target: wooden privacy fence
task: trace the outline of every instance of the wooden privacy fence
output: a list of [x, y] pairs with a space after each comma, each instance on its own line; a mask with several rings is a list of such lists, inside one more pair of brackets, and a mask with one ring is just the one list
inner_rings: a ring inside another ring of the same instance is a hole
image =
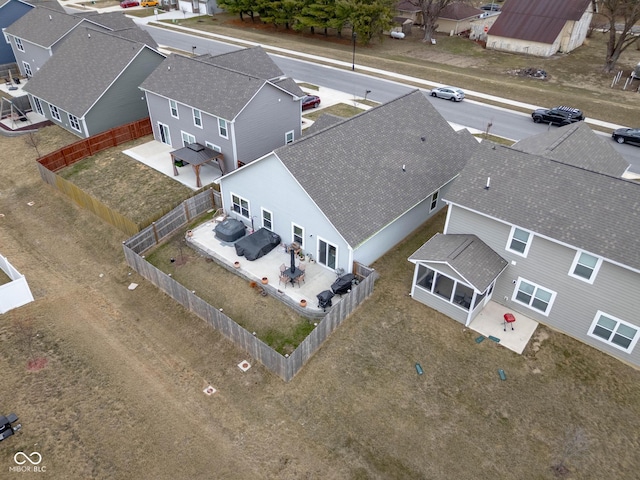
[[269, 370], [287, 382], [291, 380], [336, 328], [367, 298], [373, 293], [374, 284], [379, 275], [373, 269], [359, 264], [354, 264], [354, 272], [362, 279], [358, 285], [354, 285], [351, 292], [334, 305], [315, 328], [290, 356], [285, 357], [231, 319], [217, 308], [211, 305], [168, 275], [146, 261], [142, 255], [146, 251], [194, 219], [196, 212], [205, 212], [213, 207], [219, 193], [212, 190], [209, 192], [203, 192], [185, 201], [182, 205], [138, 233], [123, 243], [124, 256], [128, 265], [139, 274], [184, 307], [197, 315], [212, 327], [265, 366]]
[[145, 118], [131, 123], [114, 128], [71, 144], [38, 159], [38, 163], [53, 172], [57, 171], [105, 149], [116, 146], [152, 133], [152, 126], [149, 118]]

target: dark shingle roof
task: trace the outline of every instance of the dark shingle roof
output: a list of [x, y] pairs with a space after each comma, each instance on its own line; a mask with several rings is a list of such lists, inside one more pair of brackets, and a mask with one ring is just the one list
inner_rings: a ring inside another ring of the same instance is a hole
[[257, 46], [249, 48], [243, 49], [214, 56], [208, 55], [206, 60], [208, 63], [251, 75], [262, 79], [269, 80], [276, 79], [280, 77], [284, 77], [284, 73], [272, 60], [262, 47]]
[[[518, 151], [508, 147], [498, 146], [491, 147], [483, 144], [475, 152], [447, 194], [445, 200], [587, 251], [640, 270], [640, 250], [637, 246], [640, 235], [640, 184], [573, 166], [539, 156]], [[490, 189], [485, 189], [488, 176], [490, 180]]]
[[508, 262], [495, 252], [475, 235], [459, 234], [438, 234], [434, 236], [409, 257], [409, 261], [444, 262], [452, 268], [470, 284], [480, 292], [484, 292], [489, 286], [505, 268]]
[[611, 139], [606, 140], [597, 135], [585, 122], [577, 122], [572, 124], [548, 131], [519, 141], [512, 148], [528, 153], [539, 155], [565, 163], [597, 172], [615, 176], [622, 176], [629, 166], [628, 162], [611, 146]]
[[345, 119], [344, 117], [340, 117], [335, 115], [326, 113], [322, 113], [317, 119], [309, 128], [305, 130], [304, 134], [307, 135], [313, 134], [328, 127], [335, 125], [344, 121]]
[[[179, 55], [171, 54], [143, 83], [140, 88], [197, 108], [203, 111], [228, 120], [233, 120], [267, 81], [256, 76], [212, 64], [212, 57], [207, 55], [191, 58]], [[218, 85], [225, 85], [219, 89]], [[202, 83], [205, 78], [207, 83]]]
[[84, 13], [78, 13], [73, 15], [80, 18], [85, 18], [89, 21], [107, 28], [113, 31], [117, 31], [121, 30], [130, 29], [137, 26], [133, 20], [125, 15], [124, 12], [107, 12], [103, 13], [93, 12], [88, 12]]
[[440, 11], [439, 18], [445, 19], [456, 20], [461, 20], [479, 16], [483, 13], [483, 10], [477, 8], [471, 5], [465, 3], [459, 2], [454, 2], [448, 4]]
[[296, 142], [277, 149], [275, 153], [349, 244], [355, 247], [374, 235], [455, 177], [461, 170], [478, 142], [469, 134], [461, 136], [454, 131], [420, 91], [415, 91], [312, 135], [305, 136]]
[[567, 21], [579, 21], [589, 6], [592, 0], [538, 0], [534, 1], [528, 0], [508, 0], [504, 5], [499, 16], [489, 30], [489, 35], [550, 44], [554, 42], [564, 27]]
[[37, 73], [25, 86], [24, 90], [57, 106], [78, 117], [84, 116], [92, 105], [145, 46], [141, 43], [128, 40], [113, 34], [96, 31], [87, 27], [82, 27], [75, 30], [61, 46], [57, 52]]
[[4, 30], [5, 32], [45, 48], [49, 48], [57, 42], [80, 23], [83, 19], [43, 6], [37, 6], [21, 17]]

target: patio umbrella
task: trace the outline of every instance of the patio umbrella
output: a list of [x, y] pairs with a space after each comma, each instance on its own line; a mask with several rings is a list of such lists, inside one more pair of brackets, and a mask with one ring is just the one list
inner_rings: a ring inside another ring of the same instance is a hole
[[291, 265], [290, 267], [291, 273], [295, 273], [296, 269], [295, 262], [295, 253], [292, 247], [290, 250], [291, 261]]

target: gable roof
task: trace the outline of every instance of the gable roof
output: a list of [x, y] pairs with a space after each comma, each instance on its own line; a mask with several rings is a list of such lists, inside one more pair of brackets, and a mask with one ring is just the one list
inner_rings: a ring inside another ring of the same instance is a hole
[[48, 7], [46, 6], [38, 5], [5, 29], [5, 32], [13, 36], [18, 37], [45, 48], [49, 48], [57, 42], [80, 23], [82, 19]]
[[480, 292], [484, 292], [506, 267], [509, 263], [495, 252], [486, 244], [475, 235], [459, 234], [445, 234], [437, 233], [408, 258], [415, 263], [419, 261], [441, 263], [448, 265], [470, 284]]
[[[71, 31], [83, 22], [87, 25], [93, 25], [98, 29], [115, 31], [135, 28], [139, 29], [133, 20], [127, 17], [121, 12], [99, 13], [93, 12], [74, 14], [68, 14], [61, 10], [51, 7], [48, 2], [37, 3], [35, 7], [4, 30], [9, 34], [18, 37], [45, 48], [50, 48]], [[155, 41], [151, 40], [152, 46], [156, 46]]]
[[421, 12], [421, 7], [412, 1], [410, 0], [402, 0], [395, 5], [395, 9], [398, 11], [415, 12]]
[[348, 243], [356, 247], [435, 192], [459, 173], [477, 142], [467, 131], [463, 136], [455, 132], [421, 92], [417, 90], [386, 103], [275, 150], [277, 156]]
[[628, 169], [629, 163], [612, 147], [610, 138], [608, 141], [598, 135], [584, 122], [577, 122], [572, 124], [555, 129], [523, 139], [512, 146], [514, 149], [528, 153], [539, 155], [565, 163], [597, 172], [619, 177]]
[[[636, 246], [640, 235], [640, 184], [563, 163], [537, 155], [528, 154], [511, 148], [497, 145], [491, 146], [481, 144], [447, 193], [445, 200], [483, 214], [523, 228], [636, 269], [640, 269], [640, 250]], [[490, 189], [484, 188], [490, 176]]]
[[[214, 58], [210, 54], [191, 58], [180, 55], [172, 54], [163, 61], [142, 84], [140, 88], [193, 107], [227, 120], [233, 120], [265, 84], [272, 82], [254, 75], [214, 64]], [[254, 58], [244, 55], [244, 51], [236, 51], [243, 59]], [[253, 68], [249, 65], [246, 69], [256, 71], [265, 69], [262, 67]], [[233, 63], [227, 58], [224, 63]], [[293, 96], [298, 95], [284, 90]], [[219, 85], [224, 85], [224, 88], [218, 88]], [[206, 85], [202, 82], [206, 78]]]
[[457, 21], [470, 18], [472, 17], [476, 17], [482, 14], [484, 11], [466, 3], [458, 2], [454, 2], [448, 4], [440, 11], [439, 18], [444, 19], [457, 20]]
[[336, 115], [327, 113], [322, 113], [314, 122], [304, 133], [308, 135], [312, 134], [331, 126], [335, 125], [344, 121], [344, 117], [340, 117]]
[[[129, 40], [114, 34], [94, 30], [87, 27], [82, 27], [74, 31], [55, 54], [24, 87], [25, 91], [45, 100], [78, 117], [83, 117], [94, 103], [142, 50], [149, 47], [142, 43]], [[161, 53], [155, 52], [161, 57]]]
[[558, 37], [567, 21], [578, 21], [589, 7], [592, 0], [538, 0], [534, 1], [528, 0], [508, 0], [502, 8], [500, 14], [488, 32], [489, 35], [548, 44], [553, 44]]

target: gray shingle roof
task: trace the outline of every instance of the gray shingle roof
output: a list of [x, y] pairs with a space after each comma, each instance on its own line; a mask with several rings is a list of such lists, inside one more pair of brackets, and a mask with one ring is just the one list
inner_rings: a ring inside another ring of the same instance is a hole
[[5, 29], [5, 32], [40, 46], [47, 48], [51, 47], [69, 32], [82, 22], [82, 19], [44, 6], [36, 6]]
[[[493, 149], [484, 143], [475, 152], [447, 194], [445, 200], [590, 252], [640, 270], [640, 250], [637, 245], [640, 234], [640, 184], [573, 166], [539, 156], [517, 151], [509, 147], [497, 146]], [[491, 177], [489, 189], [485, 189], [487, 177]]]
[[614, 176], [621, 176], [629, 166], [628, 162], [613, 148], [611, 139], [605, 139], [599, 136], [584, 122], [579, 122], [555, 129], [551, 129], [547, 132], [529, 137], [520, 141], [513, 145], [514, 149], [533, 154], [539, 155], [565, 163], [590, 170]]
[[326, 113], [322, 113], [312, 125], [304, 131], [304, 135], [308, 135], [316, 133], [328, 127], [335, 125], [344, 121], [345, 119], [344, 117], [340, 117], [335, 115]]
[[434, 236], [409, 257], [409, 261], [438, 262], [444, 262], [456, 271], [478, 291], [484, 292], [489, 286], [505, 268], [508, 262], [495, 252], [475, 235], [457, 234], [438, 234]]
[[296, 142], [277, 149], [275, 153], [350, 245], [357, 246], [402, 215], [456, 176], [461, 170], [477, 143], [470, 134], [458, 135], [421, 92], [415, 91], [312, 135], [305, 136]]
[[105, 27], [113, 31], [117, 31], [121, 30], [130, 29], [136, 26], [135, 22], [124, 14], [124, 12], [107, 12], [103, 13], [93, 12], [82, 13], [74, 14], [74, 16], [81, 18], [85, 18], [91, 22]]
[[[256, 76], [212, 64], [210, 54], [193, 58], [172, 54], [142, 83], [141, 88], [157, 94], [197, 108], [210, 114], [229, 120], [233, 120], [267, 81]], [[225, 85], [219, 89], [218, 85]]]
[[262, 47], [256, 46], [226, 53], [214, 56], [208, 55], [206, 60], [208, 63], [251, 75], [263, 79], [270, 80], [285, 76], [283, 72], [272, 60]]
[[78, 117], [84, 116], [92, 105], [102, 94], [143, 48], [148, 48], [142, 43], [131, 41], [110, 33], [96, 31], [87, 27], [80, 27], [73, 32], [54, 55], [25, 86], [24, 90], [57, 106]]

